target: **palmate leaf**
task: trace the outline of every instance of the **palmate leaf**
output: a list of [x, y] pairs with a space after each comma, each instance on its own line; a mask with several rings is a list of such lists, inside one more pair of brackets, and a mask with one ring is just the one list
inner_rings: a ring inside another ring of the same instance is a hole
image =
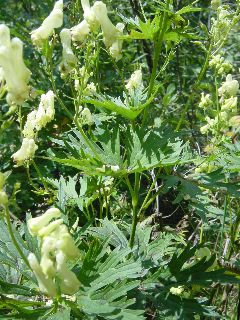
[[78, 276], [83, 285], [82, 290], [77, 295], [77, 300], [81, 311], [82, 311], [92, 319], [122, 319], [126, 320], [131, 319], [144, 319], [142, 310], [133, 310], [128, 308], [135, 304], [135, 299], [128, 297], [129, 293], [138, 288], [140, 284], [140, 280], [134, 280], [142, 276], [142, 266], [140, 261], [134, 261], [128, 258], [131, 252], [131, 248], [117, 248], [111, 252], [108, 245], [102, 245], [97, 241], [93, 241], [83, 260], [83, 263]]
[[106, 219], [102, 220], [102, 226], [100, 227], [92, 227], [88, 229], [88, 232], [93, 235], [100, 240], [104, 241], [108, 241], [108, 243], [115, 247], [124, 248], [128, 248], [128, 241], [125, 235], [124, 234], [117, 226], [114, 222], [107, 220], [109, 219]]
[[158, 167], [170, 166], [187, 162], [192, 161], [191, 157], [192, 157], [191, 153], [188, 148], [188, 144], [184, 144], [182, 141], [178, 140], [171, 139], [171, 135], [166, 132], [162, 132], [158, 129], [152, 129], [147, 133], [145, 129], [140, 129], [133, 131], [130, 128], [126, 138], [127, 162], [127, 170], [129, 173], [134, 172], [140, 172]]
[[80, 133], [74, 129], [75, 136], [68, 135], [68, 142], [69, 148], [67, 147], [68, 152], [66, 152], [68, 158], [51, 157], [52, 160], [78, 169], [89, 175], [122, 176], [128, 173], [141, 172], [158, 167], [164, 167], [187, 163], [193, 161], [192, 156], [187, 143], [185, 144], [181, 141], [173, 137], [171, 133], [161, 128], [139, 128], [134, 129], [130, 128], [123, 132], [121, 138], [123, 142], [122, 147], [123, 152], [121, 152], [120, 145], [120, 136], [117, 124], [114, 129], [107, 130], [103, 130], [104, 134], [96, 132], [95, 137], [99, 144], [94, 143], [92, 144], [98, 157], [97, 159], [87, 145], [82, 140]]

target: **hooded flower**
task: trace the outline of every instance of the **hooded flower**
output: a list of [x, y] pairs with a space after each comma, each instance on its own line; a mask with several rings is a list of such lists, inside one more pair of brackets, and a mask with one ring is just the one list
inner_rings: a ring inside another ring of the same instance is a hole
[[130, 92], [132, 92], [134, 90], [143, 88], [142, 76], [142, 72], [140, 68], [139, 70], [136, 70], [131, 76], [126, 85], [127, 90]]
[[31, 37], [32, 41], [36, 46], [41, 47], [44, 41], [48, 39], [53, 33], [55, 28], [58, 28], [62, 26], [63, 22], [63, 0], [60, 0], [56, 2], [52, 11], [49, 15], [43, 22], [41, 26], [37, 29], [32, 31], [31, 33]]
[[29, 91], [28, 82], [31, 74], [29, 70], [26, 66], [23, 59], [23, 44], [21, 40], [17, 38], [10, 39], [10, 33], [9, 29], [6, 25], [2, 24], [0, 27], [0, 64], [2, 77], [6, 81], [6, 85], [8, 93], [6, 98], [9, 105], [12, 104], [22, 104], [28, 97]]
[[63, 49], [62, 54], [62, 61], [60, 65], [60, 69], [62, 76], [69, 73], [73, 68], [77, 64], [78, 60], [76, 56], [74, 54], [71, 47], [71, 33], [70, 29], [63, 29], [60, 33], [60, 37]]
[[71, 30], [72, 40], [76, 42], [82, 42], [87, 37], [90, 32], [89, 24], [88, 24], [86, 20], [83, 20], [82, 22], [75, 26], [71, 28]]
[[219, 93], [220, 96], [225, 96], [232, 97], [236, 96], [239, 88], [239, 84], [237, 80], [233, 80], [231, 74], [228, 74], [226, 78], [226, 80], [219, 89], [218, 93]]
[[23, 165], [26, 160], [29, 160], [34, 157], [35, 152], [37, 149], [38, 148], [36, 144], [35, 143], [34, 139], [24, 138], [22, 142], [22, 146], [21, 147], [17, 152], [12, 155], [13, 160], [16, 162], [17, 166], [19, 166]]
[[108, 16], [107, 9], [106, 5], [101, 1], [96, 1], [98, 2], [95, 2], [93, 7], [94, 13], [101, 27], [103, 34], [103, 39], [104, 43], [109, 50], [110, 48], [110, 54], [117, 60], [121, 59], [122, 41], [120, 38], [123, 33], [124, 26], [121, 22], [115, 27], [112, 23]]

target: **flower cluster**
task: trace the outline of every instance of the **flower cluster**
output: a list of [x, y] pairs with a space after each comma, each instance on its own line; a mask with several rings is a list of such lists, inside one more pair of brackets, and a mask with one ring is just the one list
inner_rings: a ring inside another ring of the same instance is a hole
[[56, 296], [58, 289], [58, 284], [62, 294], [72, 295], [78, 291], [80, 286], [80, 283], [75, 274], [67, 267], [67, 262], [75, 259], [79, 257], [79, 251], [66, 227], [63, 223], [63, 220], [60, 218], [61, 214], [57, 208], [50, 208], [42, 216], [30, 219], [28, 222], [28, 228], [30, 233], [34, 236], [38, 236], [41, 240], [41, 258], [40, 263], [35, 255], [31, 252], [28, 258], [29, 263], [38, 281], [39, 287], [41, 291], [52, 297]]
[[0, 26], [0, 56], [1, 82], [4, 80], [6, 83], [6, 88], [8, 92], [6, 99], [9, 105], [14, 104], [20, 105], [28, 98], [29, 92], [28, 82], [30, 77], [31, 73], [24, 63], [23, 56], [23, 44], [21, 40], [17, 38], [10, 39], [10, 30], [6, 25], [2, 24]]
[[55, 110], [54, 107], [54, 93], [51, 91], [49, 91], [45, 94], [41, 95], [41, 100], [38, 109], [33, 111], [28, 114], [27, 119], [23, 131], [24, 137], [21, 148], [17, 152], [12, 155], [12, 157], [17, 164], [19, 166], [23, 165], [25, 161], [30, 159], [34, 157], [35, 152], [38, 148], [34, 140], [37, 132], [47, 125], [46, 124], [54, 119]]
[[215, 69], [216, 70], [217, 74], [221, 75], [229, 73], [233, 68], [232, 64], [224, 59], [220, 54], [213, 56], [209, 63], [209, 65], [210, 67]]
[[73, 41], [77, 42], [81, 42], [88, 36], [91, 31], [96, 31], [100, 25], [103, 35], [103, 40], [105, 45], [109, 50], [111, 56], [116, 60], [121, 59], [122, 55], [121, 56], [122, 45], [123, 41], [120, 38], [123, 34], [124, 25], [122, 23], [118, 23], [115, 27], [112, 23], [108, 16], [107, 8], [105, 4], [101, 1], [96, 1], [92, 7], [90, 5], [88, 0], [81, 0], [82, 5], [84, 13], [84, 20], [77, 25], [71, 28], [72, 37]]
[[41, 26], [37, 29], [32, 31], [31, 34], [31, 38], [35, 46], [41, 47], [43, 45], [44, 41], [48, 39], [53, 33], [55, 28], [58, 28], [62, 26], [63, 22], [63, 0], [58, 0], [55, 4], [53, 9], [49, 16], [44, 20]]
[[219, 5], [221, 6], [217, 6], [217, 18], [212, 18], [212, 25], [210, 33], [212, 38], [213, 44], [215, 46], [217, 46], [224, 40], [228, 33], [231, 28], [232, 18], [232, 14], [231, 14], [229, 6], [223, 6]]
[[[206, 134], [210, 131], [214, 134], [217, 132], [223, 132], [228, 129], [229, 126], [231, 126], [231, 119], [236, 118], [237, 106], [237, 93], [239, 88], [239, 84], [237, 80], [233, 80], [231, 74], [226, 76], [226, 81], [222, 83], [222, 84], [218, 91], [219, 98], [219, 110], [214, 118], [206, 117], [207, 124], [201, 127], [200, 130], [202, 134]], [[212, 103], [209, 97], [203, 96], [200, 105], [203, 106], [210, 105], [209, 101]]]

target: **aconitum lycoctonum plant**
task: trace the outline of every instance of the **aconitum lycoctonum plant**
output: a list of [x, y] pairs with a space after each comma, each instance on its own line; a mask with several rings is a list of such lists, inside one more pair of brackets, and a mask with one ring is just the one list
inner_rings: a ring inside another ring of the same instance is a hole
[[239, 88], [239, 35], [240, 1], [118, 0], [114, 1], [64, 0], [39, 2], [34, 1], [9, 1], [1, 6], [0, 29], [0, 290], [0, 319], [117, 319], [121, 320], [162, 319], [237, 319], [239, 311], [239, 189], [240, 148], [239, 141], [240, 115], [238, 102]]

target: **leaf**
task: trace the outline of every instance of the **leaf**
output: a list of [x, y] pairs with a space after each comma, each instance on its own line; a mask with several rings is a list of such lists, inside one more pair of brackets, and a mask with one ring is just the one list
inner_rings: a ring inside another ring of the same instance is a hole
[[101, 240], [106, 241], [115, 247], [122, 248], [128, 248], [128, 241], [125, 235], [124, 234], [117, 226], [113, 221], [109, 221], [108, 219], [104, 219], [103, 221], [102, 219], [102, 226], [100, 227], [95, 227], [89, 228], [88, 232], [96, 237]]
[[46, 318], [46, 320], [68, 320], [72, 319], [70, 317], [70, 311], [72, 310], [68, 309], [65, 309], [61, 310], [54, 314], [49, 317]]
[[85, 103], [89, 103], [95, 105], [96, 107], [105, 108], [113, 112], [115, 112], [119, 114], [128, 119], [133, 120], [139, 115], [142, 110], [135, 110], [135, 111], [128, 108], [122, 103], [114, 103], [114, 102], [109, 100], [101, 101], [93, 99], [85, 99], [84, 101]]
[[181, 15], [187, 13], [194, 12], [198, 12], [204, 10], [201, 8], [197, 8], [193, 7], [193, 5], [191, 4], [189, 5], [188, 5], [182, 8], [176, 12], [174, 13], [177, 15]]

